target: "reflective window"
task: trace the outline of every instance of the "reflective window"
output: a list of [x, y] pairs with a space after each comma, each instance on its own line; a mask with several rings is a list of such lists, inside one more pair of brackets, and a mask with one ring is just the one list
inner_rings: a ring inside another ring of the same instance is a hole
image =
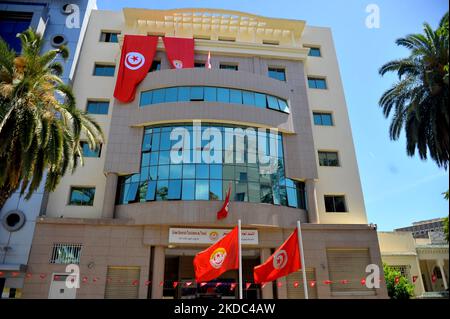
[[88, 100], [86, 109], [87, 113], [93, 114], [97, 114], [104, 115], [108, 114], [109, 106], [109, 102], [105, 101], [89, 101]]
[[70, 196], [69, 205], [86, 206], [93, 206], [93, 204], [95, 193], [95, 188], [93, 187], [71, 187], [70, 192]]
[[326, 81], [324, 78], [320, 78], [308, 77], [308, 84], [309, 88], [316, 89], [327, 89], [327, 86]]
[[332, 115], [331, 113], [327, 113], [315, 112], [313, 113], [314, 123], [315, 125], [328, 126], [333, 126], [333, 122]]
[[186, 87], [182, 86], [180, 87], [174, 87], [151, 90], [149, 91], [141, 92], [140, 103], [141, 107], [162, 103], [179, 102], [197, 101], [216, 102], [238, 104], [263, 108], [269, 108], [273, 110], [281, 111], [285, 113], [289, 113], [289, 107], [287, 101], [278, 97], [270, 95], [245, 90], [224, 88], [218, 87], [200, 86]]
[[83, 141], [80, 143], [84, 157], [96, 157], [96, 158], [100, 157], [101, 153], [101, 145], [97, 148], [93, 150], [90, 148], [88, 143]]
[[107, 65], [99, 64], [95, 64], [94, 71], [93, 75], [98, 76], [108, 76], [113, 77], [115, 72], [115, 66], [113, 65]]
[[[306, 205], [304, 184], [287, 178], [285, 175], [282, 142], [283, 143], [282, 135], [269, 132], [255, 134], [257, 139], [256, 144], [259, 148], [263, 144], [265, 148], [264, 154], [269, 156], [276, 168], [273, 172], [266, 172], [259, 161], [252, 162], [248, 146], [248, 138], [244, 138], [242, 163], [236, 163], [236, 156], [238, 152], [232, 152], [233, 161], [224, 163], [226, 149], [217, 149], [222, 155], [220, 163], [172, 163], [170, 156], [170, 131], [178, 126], [160, 125], [145, 128], [142, 143], [141, 166], [140, 171], [134, 175], [121, 176], [118, 185], [118, 204], [127, 204], [137, 202], [171, 200], [223, 200], [231, 184], [231, 200], [284, 206], [305, 209]], [[202, 123], [202, 131], [208, 128], [214, 128], [221, 132], [237, 129], [246, 131], [247, 127], [228, 125]], [[271, 150], [270, 146], [276, 140], [278, 144], [278, 154], [273, 154], [276, 150]], [[183, 124], [183, 127], [192, 132], [192, 126]], [[189, 152], [193, 152], [193, 146], [191, 142]], [[232, 143], [236, 144], [238, 139], [234, 139]], [[342, 205], [337, 202], [337, 209]], [[209, 142], [202, 141], [203, 146]], [[188, 158], [194, 158], [192, 154]]]
[[321, 49], [318, 47], [309, 47], [310, 51], [309, 50], [308, 56], [315, 57], [321, 57]]
[[286, 81], [285, 69], [281, 68], [269, 68], [268, 71], [268, 76], [274, 79], [276, 79], [282, 81]]
[[118, 41], [118, 35], [121, 33], [117, 32], [101, 32], [100, 41], [103, 42], [117, 43]]

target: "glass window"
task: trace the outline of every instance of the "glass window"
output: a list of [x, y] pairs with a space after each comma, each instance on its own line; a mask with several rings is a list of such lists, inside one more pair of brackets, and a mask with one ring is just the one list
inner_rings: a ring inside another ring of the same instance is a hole
[[205, 63], [203, 62], [195, 62], [194, 65], [195, 68], [205, 68]]
[[142, 145], [142, 151], [145, 152], [150, 150], [151, 148], [151, 134], [145, 134], [144, 137]]
[[318, 153], [319, 161], [319, 165], [322, 166], [339, 166], [338, 152], [335, 152], [319, 151]]
[[281, 111], [288, 113], [289, 113], [289, 108], [286, 101], [281, 99], [278, 99], [278, 102], [280, 110]]
[[169, 175], [169, 165], [160, 165], [158, 168], [158, 178], [159, 180], [164, 179], [168, 179]]
[[165, 92], [165, 102], [177, 102], [178, 100], [178, 88], [174, 87], [170, 88], [167, 88]]
[[326, 213], [327, 212], [347, 212], [346, 204], [344, 196], [326, 195], [324, 196], [325, 202]]
[[288, 206], [293, 207], [298, 207], [297, 194], [297, 192], [295, 188], [287, 187], [287, 198]]
[[260, 202], [260, 191], [261, 193], [260, 185], [261, 184], [257, 183], [250, 182], [249, 184], [248, 182], [249, 200], [250, 202], [254, 202], [256, 203]]
[[316, 89], [325, 89], [327, 88], [326, 81], [324, 78], [318, 78], [308, 77], [308, 84], [309, 88]]
[[101, 156], [101, 149], [102, 145], [101, 145], [97, 148], [93, 150], [91, 150], [88, 143], [86, 142], [80, 142], [84, 158], [85, 157], [95, 157], [97, 158]]
[[238, 65], [226, 64], [220, 64], [219, 67], [221, 69], [231, 70], [238, 71]]
[[158, 181], [157, 183], [156, 196], [156, 200], [167, 200], [168, 192], [168, 181], [166, 180], [164, 181]]
[[157, 60], [153, 60], [151, 65], [149, 69], [149, 72], [152, 72], [161, 70], [161, 61]]
[[191, 87], [190, 96], [190, 100], [193, 101], [203, 101], [204, 99], [203, 93], [204, 93], [203, 87], [197, 86], [195, 87]]
[[151, 148], [153, 152], [159, 150], [160, 137], [160, 133], [154, 133], [152, 137], [152, 144]]
[[170, 151], [162, 151], [160, 152], [159, 153], [159, 165], [163, 165], [171, 163], [170, 162]]
[[210, 178], [218, 179], [222, 179], [222, 165], [220, 164], [211, 164], [210, 167]]
[[163, 103], [165, 99], [165, 89], [157, 89], [153, 91], [152, 104], [154, 104]]
[[210, 180], [209, 197], [210, 200], [222, 200], [222, 180]]
[[170, 132], [162, 132], [161, 134], [160, 149], [161, 151], [166, 150], [170, 150], [171, 147]]
[[141, 95], [140, 102], [140, 106], [144, 106], [152, 104], [152, 99], [153, 91], [145, 91], [147, 92], [142, 92]]
[[153, 201], [155, 200], [156, 186], [157, 185], [156, 181], [150, 181], [148, 184], [147, 192], [145, 198], [145, 199], [149, 201]]
[[229, 103], [230, 101], [230, 90], [228, 89], [222, 88], [218, 88], [217, 91], [217, 101], [220, 102], [225, 103]]
[[71, 187], [69, 205], [86, 206], [93, 206], [94, 199], [95, 193], [95, 188], [93, 187]]
[[100, 41], [102, 42], [117, 43], [118, 41], [118, 35], [121, 33], [115, 32], [101, 32]]
[[208, 180], [198, 180], [196, 181], [195, 198], [197, 200], [208, 200], [209, 198], [209, 184]]
[[182, 165], [170, 165], [170, 173], [169, 175], [170, 179], [181, 179], [182, 177]]
[[243, 98], [243, 104], [248, 105], [255, 105], [255, 94], [254, 92], [244, 91], [242, 92]]
[[314, 123], [315, 125], [330, 126], [334, 125], [333, 124], [332, 114], [330, 113], [325, 113], [315, 112], [313, 113]]
[[183, 102], [190, 101], [190, 88], [188, 87], [179, 87], [178, 90], [178, 101]]
[[217, 88], [211, 87], [205, 87], [204, 92], [204, 100], [212, 102], [217, 101]]
[[199, 179], [205, 179], [209, 178], [209, 165], [205, 164], [197, 164], [196, 167], [196, 178]]
[[183, 180], [182, 183], [182, 200], [194, 200], [195, 198], [195, 180]]
[[195, 164], [183, 164], [183, 177], [184, 179], [191, 178], [195, 178]]
[[319, 47], [309, 47], [310, 51], [309, 50], [308, 56], [317, 57], [321, 57], [321, 51]]
[[88, 100], [86, 109], [87, 113], [92, 114], [97, 114], [104, 115], [108, 114], [109, 106], [109, 102], [107, 101], [89, 101]]
[[234, 195], [235, 201], [248, 201], [248, 183], [238, 182], [236, 182], [235, 185], [235, 197]]
[[168, 197], [166, 197], [170, 200], [177, 200], [181, 199], [181, 180], [170, 180], [169, 182]]
[[266, 108], [267, 106], [266, 96], [265, 94], [255, 93], [255, 105], [262, 108]]
[[242, 91], [240, 90], [230, 89], [230, 103], [241, 104], [242, 104]]
[[115, 72], [115, 66], [113, 65], [107, 65], [99, 64], [95, 64], [94, 68], [94, 72], [93, 75], [96, 76], [108, 76], [113, 77]]
[[126, 197], [126, 201], [130, 202], [134, 202], [136, 199], [137, 192], [139, 184], [140, 183], [134, 182], [136, 183], [131, 183]]
[[285, 70], [286, 69], [280, 68], [269, 68], [268, 71], [268, 76], [274, 79], [276, 79], [282, 81], [286, 81]]
[[267, 95], [269, 96], [267, 96], [268, 106], [270, 109], [279, 110], [278, 99], [276, 97], [272, 96]]

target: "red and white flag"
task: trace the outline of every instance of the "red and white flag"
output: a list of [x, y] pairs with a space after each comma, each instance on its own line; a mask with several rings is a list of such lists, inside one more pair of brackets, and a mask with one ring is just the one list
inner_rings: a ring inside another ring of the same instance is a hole
[[172, 67], [176, 69], [189, 68], [194, 68], [194, 39], [190, 38], [163, 37], [163, 40], [166, 52], [167, 57]]
[[206, 282], [215, 279], [228, 270], [239, 268], [239, 236], [238, 238], [239, 230], [237, 226], [234, 229], [221, 239], [207, 249], [197, 254], [194, 259], [193, 264], [194, 262], [195, 277], [197, 282]]
[[221, 208], [217, 213], [217, 219], [223, 219], [227, 217], [229, 211], [229, 207], [231, 190], [231, 184], [230, 182], [229, 186], [225, 200]]
[[137, 35], [125, 35], [122, 48], [120, 64], [114, 92], [114, 97], [120, 101], [126, 103], [133, 101], [135, 97], [136, 86], [145, 78], [152, 63], [156, 50], [158, 39], [158, 37]]
[[209, 50], [207, 58], [206, 67], [208, 69], [212, 69], [211, 58], [211, 54]]
[[301, 267], [299, 242], [298, 237], [298, 231], [296, 229], [284, 243], [262, 264], [254, 268], [254, 277], [255, 283], [260, 283], [275, 281], [277, 278], [285, 276], [300, 269]]

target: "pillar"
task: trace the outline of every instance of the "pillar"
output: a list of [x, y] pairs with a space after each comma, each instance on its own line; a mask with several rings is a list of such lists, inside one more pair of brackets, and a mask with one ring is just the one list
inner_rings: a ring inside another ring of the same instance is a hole
[[152, 269], [152, 299], [162, 299], [163, 295], [163, 287], [159, 284], [164, 281], [165, 256], [165, 248], [161, 246], [155, 246], [154, 251], [154, 255]]
[[437, 261], [437, 265], [439, 266], [442, 277], [443, 282], [445, 290], [449, 289], [448, 288], [448, 285], [445, 271], [444, 270], [444, 261], [441, 259]]
[[[262, 299], [273, 299], [273, 285], [271, 281], [270, 283], [266, 283], [265, 287], [261, 289], [262, 295]], [[264, 248], [260, 249], [260, 256], [261, 264], [265, 262], [271, 255], [271, 250], [268, 248]]]
[[114, 213], [116, 196], [118, 177], [119, 176], [115, 173], [107, 173], [106, 176], [106, 180], [104, 198], [102, 210], [102, 218], [114, 218]]
[[304, 182], [306, 183], [305, 184], [307, 197], [308, 208], [307, 206], [308, 216], [308, 222], [311, 223], [318, 224], [319, 222], [318, 206], [316, 190], [316, 181], [313, 179], [309, 179]]

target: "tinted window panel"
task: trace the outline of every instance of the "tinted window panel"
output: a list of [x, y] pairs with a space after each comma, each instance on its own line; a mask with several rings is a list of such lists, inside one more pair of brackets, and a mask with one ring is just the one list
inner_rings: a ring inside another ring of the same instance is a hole
[[165, 92], [165, 102], [174, 102], [178, 101], [178, 89], [176, 88], [167, 88]]
[[279, 110], [278, 101], [276, 97], [271, 96], [267, 96], [268, 106], [270, 109]]
[[255, 105], [262, 108], [266, 108], [267, 106], [266, 96], [265, 94], [255, 93]]
[[190, 88], [188, 87], [179, 87], [178, 90], [178, 101], [190, 101]]
[[195, 180], [183, 180], [182, 185], [182, 199], [185, 200], [194, 200], [195, 198]]
[[220, 102], [225, 103], [229, 103], [230, 99], [230, 90], [228, 89], [222, 88], [218, 88], [217, 91], [217, 101]]
[[231, 89], [230, 92], [230, 103], [242, 104], [242, 91], [238, 90]]
[[217, 89], [212, 87], [206, 87], [204, 90], [204, 100], [207, 101], [213, 102], [217, 101]]

